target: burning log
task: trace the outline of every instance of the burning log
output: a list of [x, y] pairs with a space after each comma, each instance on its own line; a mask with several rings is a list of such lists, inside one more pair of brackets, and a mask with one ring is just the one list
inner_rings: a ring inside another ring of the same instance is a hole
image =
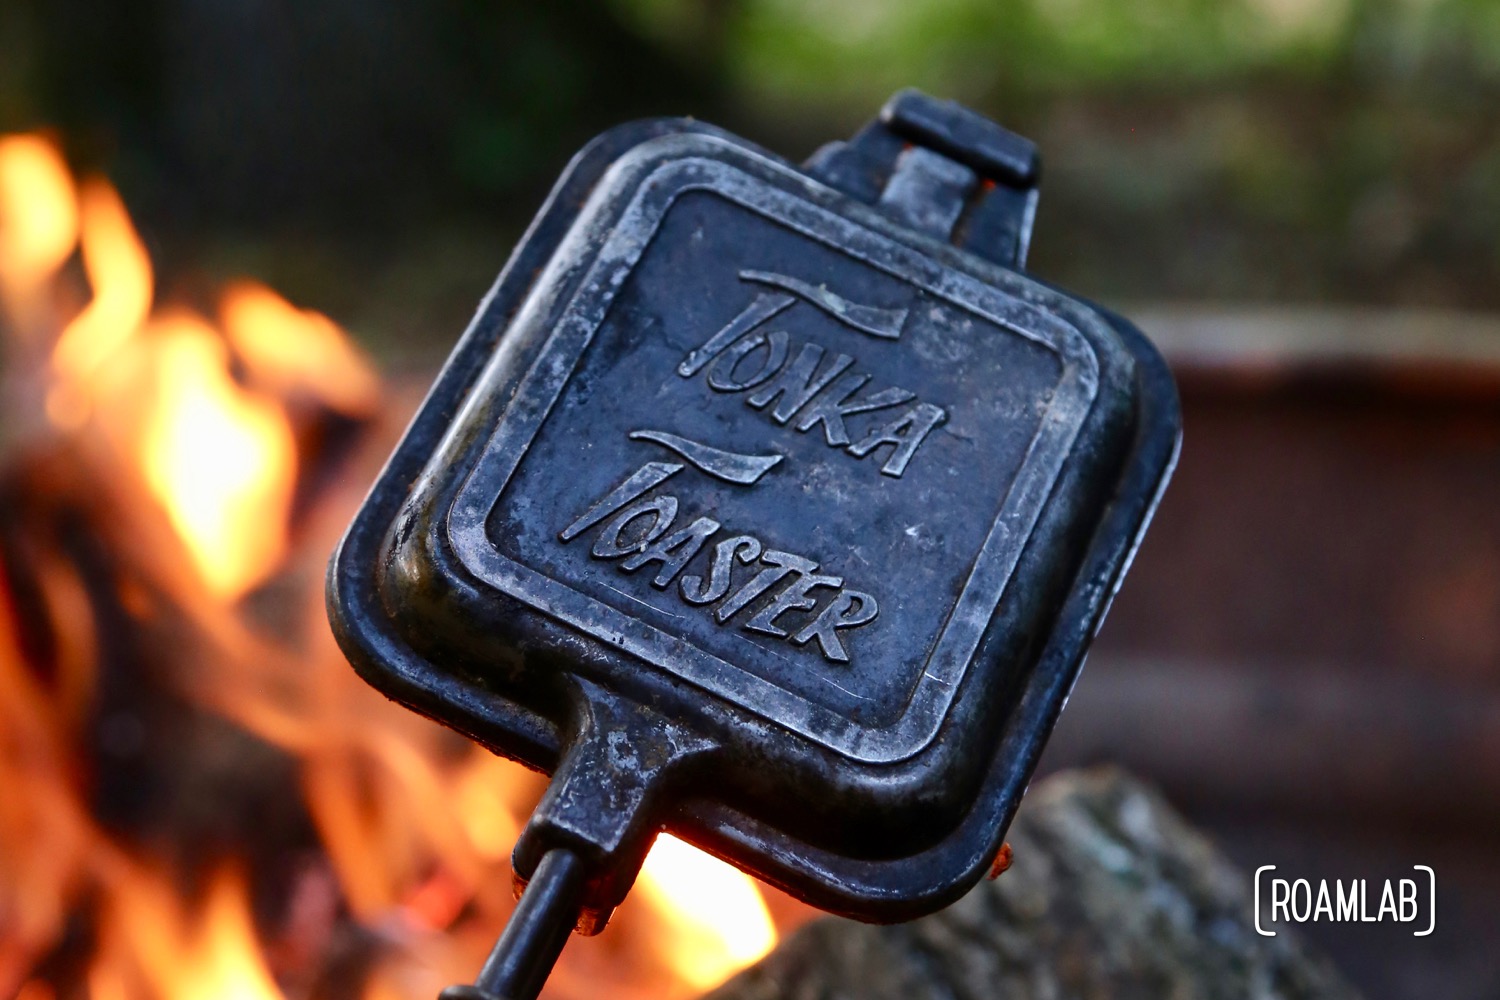
[[[6, 394], [0, 401], [0, 807], [0, 997], [47, 1000], [425, 1000], [476, 965], [513, 905], [508, 858], [521, 819], [540, 793], [534, 776], [383, 700], [350, 672], [327, 630], [321, 587], [326, 556], [416, 397], [386, 385], [336, 324], [249, 282], [232, 285], [206, 310], [156, 303], [151, 263], [120, 198], [102, 178], [75, 184], [55, 145], [43, 135], [0, 136], [0, 333]], [[551, 997], [681, 998], [716, 984], [769, 949], [777, 933], [760, 890], [743, 874], [670, 840], [646, 862], [642, 898], [608, 935], [564, 962]], [[785, 900], [776, 915], [782, 928], [802, 913]]]
[[766, 959], [709, 996], [708, 1000], [778, 1000], [782, 998], [933, 1000], [966, 997], [1044, 998], [1217, 997], [1277, 996], [1286, 1000], [1354, 1000], [1357, 994], [1326, 961], [1286, 931], [1271, 939], [1255, 933], [1249, 881], [1153, 791], [1120, 771], [1063, 772], [1037, 785], [1027, 796], [1009, 833], [1015, 861], [1006, 874], [977, 888], [949, 909], [907, 925], [875, 926], [827, 918], [805, 926]]

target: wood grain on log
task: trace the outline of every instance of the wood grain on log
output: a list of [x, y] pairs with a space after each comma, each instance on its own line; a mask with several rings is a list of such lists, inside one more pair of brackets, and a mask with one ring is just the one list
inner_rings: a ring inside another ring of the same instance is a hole
[[1262, 937], [1254, 930], [1250, 881], [1149, 788], [1115, 769], [1059, 773], [1031, 789], [1008, 836], [1015, 858], [1011, 869], [938, 914], [906, 924], [877, 927], [829, 917], [805, 926], [764, 960], [710, 995], [710, 1000], [976, 1000], [983, 997], [1010, 1000], [1245, 1000], [1354, 1000], [1357, 994], [1328, 963], [1293, 936]]

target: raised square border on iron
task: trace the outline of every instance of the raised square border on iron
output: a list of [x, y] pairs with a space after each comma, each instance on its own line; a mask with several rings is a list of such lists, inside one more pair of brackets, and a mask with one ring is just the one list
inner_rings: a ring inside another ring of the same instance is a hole
[[[1038, 303], [1047, 291], [1019, 276], [1011, 276], [1018, 288], [1033, 287], [1041, 294], [1024, 298], [947, 267], [932, 257], [816, 203], [815, 182], [783, 167], [775, 185], [730, 161], [742, 155], [709, 136], [674, 136], [643, 144], [614, 165], [576, 223], [569, 241], [586, 241], [591, 219], [616, 197], [629, 197], [628, 206], [596, 253], [587, 274], [523, 377], [447, 516], [448, 539], [463, 566], [483, 582], [600, 641], [627, 652], [856, 761], [874, 764], [901, 761], [921, 751], [935, 736], [1011, 578], [1022, 551], [1097, 394], [1098, 360], [1086, 337], [1070, 323]], [[688, 191], [708, 191], [1044, 347], [1058, 355], [1062, 371], [1038, 431], [978, 553], [954, 553], [972, 568], [929, 654], [904, 712], [892, 724], [868, 727], [757, 676], [680, 636], [671, 634], [500, 553], [486, 534], [489, 515], [603, 322], [611, 304], [676, 199]], [[566, 277], [557, 261], [578, 259], [580, 254], [558, 253], [513, 323], [536, 334]], [[493, 356], [470, 400], [486, 397], [485, 388], [512, 377], [513, 358], [503, 349]], [[466, 426], [462, 413], [452, 427]]]

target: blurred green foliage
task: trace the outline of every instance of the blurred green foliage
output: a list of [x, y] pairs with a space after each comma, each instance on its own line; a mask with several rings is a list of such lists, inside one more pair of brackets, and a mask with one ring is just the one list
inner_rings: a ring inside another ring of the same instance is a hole
[[1337, 73], [1358, 65], [1373, 73], [1492, 80], [1500, 73], [1500, 4], [1486, 0], [756, 0], [717, 5], [696, 0], [612, 0], [643, 32], [684, 49], [716, 42], [736, 85], [759, 96], [867, 103], [900, 86], [916, 86], [980, 101], [1002, 90], [1013, 96], [1076, 93], [1112, 86], [1169, 89], [1233, 80], [1270, 70], [1304, 76]]
[[754, 0], [720, 4], [678, 0], [611, 0], [636, 30], [678, 53], [712, 52], [742, 110], [762, 128], [804, 145], [852, 127], [893, 90], [912, 85], [970, 103], [1040, 141], [1049, 168], [1034, 266], [1099, 295], [1257, 299], [1324, 299], [1500, 308], [1500, 1], [1472, 0]]
[[1500, 0], [549, 0], [323, 0], [313, 5], [284, 0], [147, 0], [127, 6], [88, 0], [6, 0], [0, 7], [0, 130], [54, 124], [81, 165], [109, 168], [164, 258], [163, 273], [248, 269], [345, 318], [405, 343], [428, 318], [448, 337], [573, 149], [608, 124], [638, 115], [691, 114], [718, 122], [794, 159], [858, 127], [892, 91], [908, 85], [963, 100], [1039, 141], [1048, 164], [1033, 269], [1095, 297], [1313, 300], [1500, 309]]

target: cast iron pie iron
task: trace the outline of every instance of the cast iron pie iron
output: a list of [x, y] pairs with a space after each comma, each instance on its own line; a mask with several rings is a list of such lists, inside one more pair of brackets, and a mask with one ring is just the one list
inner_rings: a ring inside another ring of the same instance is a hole
[[956, 900], [986, 872], [1174, 462], [1180, 419], [1172, 377], [1148, 341], [1124, 320], [1022, 273], [1036, 202], [1038, 159], [1032, 144], [958, 105], [906, 91], [852, 140], [828, 145], [799, 167], [711, 126], [682, 118], [625, 124], [595, 139], [572, 161], [476, 316], [332, 559], [328, 606], [337, 638], [361, 675], [388, 695], [553, 778], [512, 855], [522, 899], [476, 986], [452, 987], [445, 997], [528, 1000], [537, 994], [571, 929], [594, 934], [625, 895], [655, 835], [664, 828], [821, 909], [882, 923], [918, 917]]

